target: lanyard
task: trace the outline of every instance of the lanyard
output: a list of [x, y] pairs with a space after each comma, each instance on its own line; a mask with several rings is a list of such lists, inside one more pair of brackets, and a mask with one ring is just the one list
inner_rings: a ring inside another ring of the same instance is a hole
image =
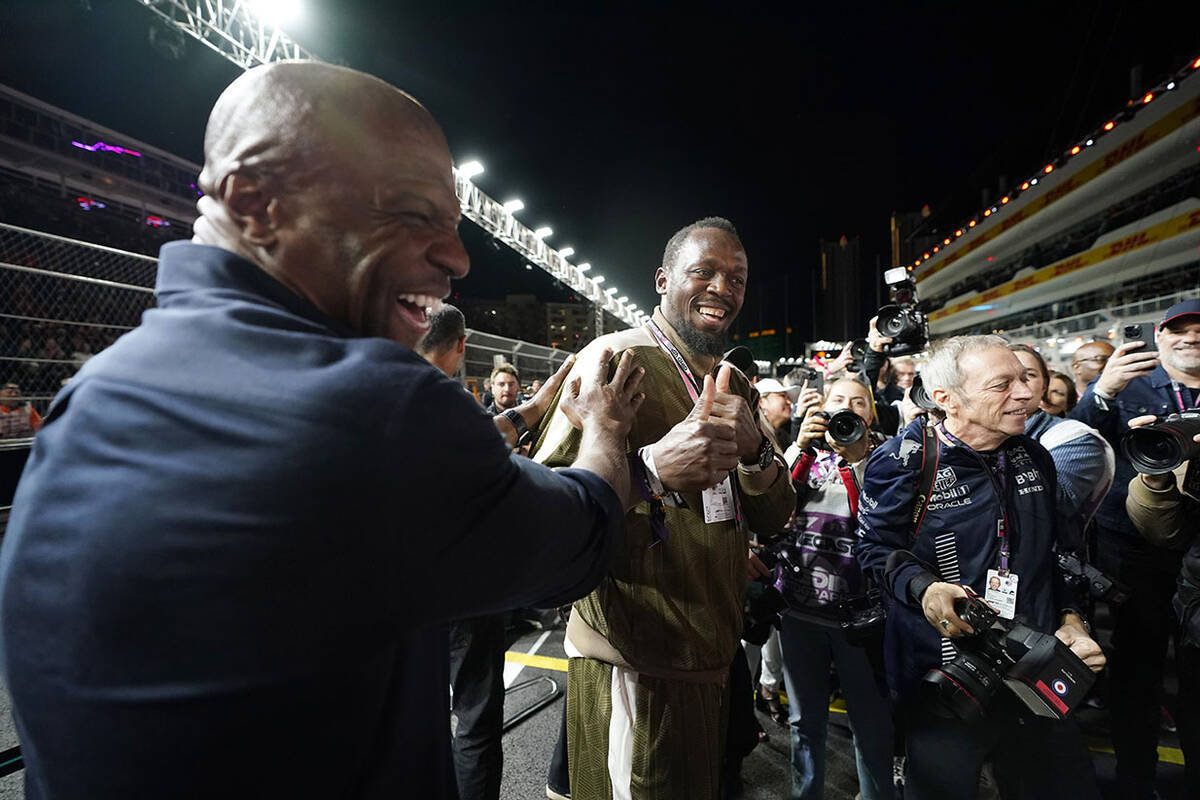
[[1005, 489], [1007, 485], [1006, 474], [1006, 457], [1003, 451], [997, 453], [996, 458], [998, 477], [990, 468], [982, 456], [947, 430], [942, 422], [938, 424], [938, 431], [954, 445], [962, 447], [973, 455], [985, 470], [999, 503], [1001, 512], [997, 524], [997, 536], [999, 540], [1000, 574], [1008, 574], [1011, 554], [1008, 537], [1009, 523]]
[[[1182, 385], [1177, 381], [1172, 380], [1171, 383], [1178, 405], [1180, 413], [1183, 413], [1189, 410], [1189, 409], [1184, 402], [1182, 392]], [[1200, 397], [1198, 397], [1196, 402], [1190, 410], [1194, 410], [1200, 408]]]
[[[696, 377], [680, 352], [665, 335], [652, 319], [647, 321], [646, 325], [658, 345], [673, 361], [688, 391], [689, 395], [694, 403], [698, 400], [702, 389], [702, 384]], [[735, 522], [738, 529], [742, 530], [742, 515], [737, 480], [732, 478], [733, 472], [731, 470], [729, 482], [732, 490], [733, 507]]]
[[661, 330], [653, 320], [647, 320], [647, 326], [659, 346], [671, 358], [683, 380], [691, 398], [694, 404], [698, 399], [703, 385], [696, 377], [682, 355]]

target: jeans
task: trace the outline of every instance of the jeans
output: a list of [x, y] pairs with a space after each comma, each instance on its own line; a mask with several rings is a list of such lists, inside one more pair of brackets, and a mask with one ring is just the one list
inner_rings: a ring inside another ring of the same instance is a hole
[[487, 615], [453, 622], [450, 629], [450, 679], [453, 692], [452, 712], [458, 719], [452, 742], [455, 771], [461, 800], [499, 800], [503, 763], [502, 743], [504, 698], [503, 672], [505, 645], [504, 615]]
[[829, 694], [829, 672], [831, 664], [836, 667], [846, 703], [854, 738], [859, 784], [863, 800], [890, 800], [894, 795], [892, 771], [893, 753], [893, 724], [887, 692], [872, 668], [865, 648], [850, 644], [839, 629], [823, 627], [784, 615], [781, 636], [792, 740], [792, 799], [797, 800], [819, 800], [823, 793]]

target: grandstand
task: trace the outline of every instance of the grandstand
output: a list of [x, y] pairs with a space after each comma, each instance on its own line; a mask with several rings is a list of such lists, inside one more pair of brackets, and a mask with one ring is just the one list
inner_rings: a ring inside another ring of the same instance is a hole
[[990, 207], [965, 220], [907, 266], [913, 270], [933, 334], [1001, 332], [1017, 340], [1044, 342], [1043, 352], [1058, 365], [1086, 340], [1116, 337], [1121, 324], [1153, 321], [1184, 292], [1195, 297], [1200, 286], [1200, 63], [1197, 58], [1136, 99]]

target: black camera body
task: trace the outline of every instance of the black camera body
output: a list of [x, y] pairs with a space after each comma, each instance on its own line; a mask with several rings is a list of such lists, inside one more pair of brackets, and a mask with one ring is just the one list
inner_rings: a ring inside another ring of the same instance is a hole
[[852, 445], [859, 441], [867, 435], [868, 430], [867, 425], [861, 417], [851, 409], [841, 409], [832, 414], [822, 411], [814, 412], [814, 416], [819, 416], [827, 421], [827, 431], [834, 442], [842, 446]]
[[880, 308], [877, 313], [876, 328], [881, 335], [891, 337], [894, 341], [883, 345], [883, 353], [888, 356], [901, 356], [923, 351], [928, 343], [929, 334], [927, 317], [918, 307], [916, 285], [903, 267], [886, 270], [884, 279], [888, 286], [891, 303]]
[[952, 661], [930, 670], [923, 679], [923, 690], [936, 699], [944, 710], [963, 720], [982, 718], [993, 695], [1003, 683], [1034, 713], [1047, 718], [1063, 719], [1077, 707], [1095, 681], [1095, 675], [1058, 637], [1037, 631], [1021, 623], [1001, 619], [995, 611], [977, 597], [955, 599], [955, 613], [976, 632], [953, 640], [959, 655]]
[[919, 374], [913, 377], [913, 382], [909, 391], [909, 399], [919, 408], [927, 412], [939, 412], [939, 408], [930, 395], [923, 383], [922, 376]]
[[1127, 431], [1120, 440], [1120, 447], [1123, 454], [1135, 467], [1138, 472], [1149, 474], [1164, 474], [1173, 471], [1183, 463], [1200, 455], [1200, 443], [1193, 442], [1193, 436], [1200, 433], [1200, 411], [1186, 411], [1182, 413], [1171, 414], [1157, 422]]
[[1129, 598], [1129, 588], [1109, 577], [1089, 563], [1083, 561], [1074, 553], [1056, 553], [1056, 558], [1059, 569], [1066, 580], [1078, 589], [1085, 588], [1093, 599], [1118, 604], [1124, 603]]

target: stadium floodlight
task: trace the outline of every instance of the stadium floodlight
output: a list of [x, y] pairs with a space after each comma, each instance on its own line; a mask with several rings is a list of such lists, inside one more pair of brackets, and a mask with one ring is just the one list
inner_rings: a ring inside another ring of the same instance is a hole
[[574, 255], [575, 251], [573, 247], [568, 246], [563, 248], [558, 251], [559, 256], [562, 258], [568, 258], [573, 255]]
[[534, 236], [539, 240], [542, 240], [552, 235], [554, 230], [547, 226], [537, 228], [534, 232]]
[[604, 276], [598, 275], [592, 279], [595, 284], [602, 284], [606, 280]]
[[635, 304], [630, 304], [627, 308], [629, 309], [628, 310], [632, 312], [636, 312], [638, 310], [638, 306]]
[[611, 298], [619, 290], [615, 287], [611, 287], [606, 289], [604, 293]]
[[298, 0], [251, 0], [249, 6], [254, 15], [268, 25], [278, 28], [293, 22], [297, 22], [303, 17], [303, 10], [302, 3]]
[[513, 199], [503, 203], [502, 207], [504, 211], [511, 215], [518, 211], [522, 210], [524, 207], [524, 203], [519, 199]]
[[582, 272], [586, 272], [592, 269], [592, 265], [588, 262], [584, 262], [576, 266], [576, 269]]
[[616, 302], [620, 303], [624, 303], [628, 302], [628, 297], [626, 296], [622, 296], [618, 298]]
[[459, 176], [467, 180], [471, 180], [476, 176], [485, 172], [483, 165], [477, 160], [472, 160], [461, 165], [457, 169]]

